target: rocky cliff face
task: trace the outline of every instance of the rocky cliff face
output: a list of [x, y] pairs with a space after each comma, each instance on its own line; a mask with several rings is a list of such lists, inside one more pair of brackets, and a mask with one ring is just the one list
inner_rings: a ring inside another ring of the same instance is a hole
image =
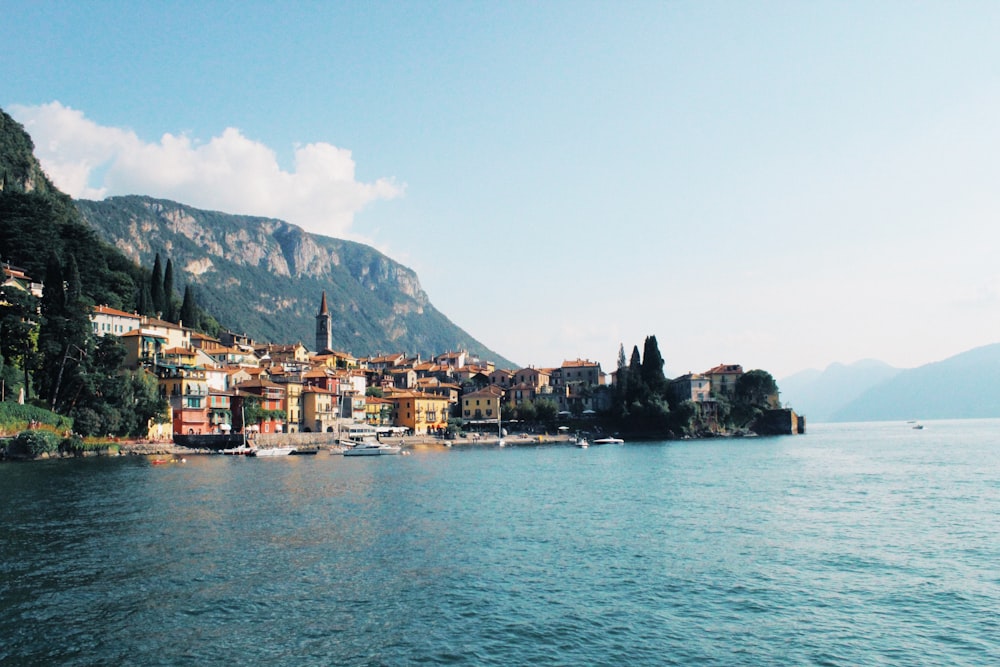
[[502, 363], [510, 363], [478, 342], [433, 308], [415, 273], [366, 245], [310, 234], [294, 225], [278, 220], [205, 211], [168, 201], [136, 196], [110, 198], [102, 202], [80, 201], [76, 205], [86, 223], [142, 266], [151, 267], [156, 253], [173, 261], [176, 284], [181, 291], [187, 283], [195, 287], [199, 303], [215, 315], [223, 325], [256, 338], [276, 342], [303, 342], [309, 349], [315, 349], [315, 319], [322, 291], [326, 291], [333, 318], [333, 346], [356, 355], [397, 352], [419, 353], [423, 355], [461, 348]]
[[53, 192], [54, 187], [45, 175], [33, 154], [34, 147], [31, 138], [24, 130], [23, 126], [0, 109], [0, 192]]

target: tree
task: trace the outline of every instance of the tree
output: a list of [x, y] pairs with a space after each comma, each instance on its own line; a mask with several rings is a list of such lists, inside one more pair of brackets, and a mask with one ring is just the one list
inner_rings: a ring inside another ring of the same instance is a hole
[[150, 316], [155, 314], [153, 309], [150, 285], [148, 281], [144, 281], [137, 287], [136, 306], [136, 312], [140, 315]]
[[[166, 262], [166, 267], [164, 272], [163, 285], [164, 298], [163, 319], [176, 323], [177, 321], [177, 313], [175, 312], [174, 297], [174, 282], [172, 261], [169, 257]], [[190, 325], [194, 324], [193, 318]]]
[[625, 393], [625, 399], [626, 403], [631, 403], [639, 399], [640, 395], [645, 393], [643, 386], [641, 374], [641, 357], [637, 346], [634, 346], [632, 351], [626, 378]]
[[39, 396], [48, 401], [52, 410], [57, 412], [67, 409], [81, 394], [87, 371], [86, 364], [92, 345], [90, 327], [90, 302], [84, 295], [83, 285], [74, 255], [70, 254], [64, 270], [54, 251], [50, 254], [44, 281], [38, 344], [38, 367], [35, 373]]
[[735, 385], [735, 399], [738, 403], [755, 408], [764, 409], [770, 407], [772, 397], [778, 396], [778, 386], [771, 373], [758, 369], [749, 371], [740, 376]]
[[162, 317], [166, 310], [164, 293], [163, 289], [164, 279], [160, 256], [158, 252], [155, 256], [153, 269], [150, 279], [150, 291], [153, 313], [158, 317]]
[[641, 368], [641, 374], [643, 382], [651, 393], [657, 396], [665, 396], [667, 388], [667, 382], [663, 371], [664, 361], [660, 353], [655, 335], [650, 335], [645, 340]]
[[534, 402], [537, 420], [541, 422], [551, 422], [556, 418], [558, 411], [558, 407], [556, 403], [549, 399], [539, 399]]
[[35, 347], [36, 315], [37, 299], [30, 293], [13, 286], [0, 286], [0, 356], [4, 361], [5, 379], [8, 364], [13, 368], [19, 368], [23, 376], [23, 385], [27, 399], [30, 388], [29, 373], [31, 368]]
[[190, 285], [186, 285], [185, 289], [179, 317], [180, 322], [189, 327], [194, 328], [198, 328], [199, 322], [198, 311], [192, 290]]
[[39, 395], [54, 405], [59, 372], [63, 365], [63, 361], [67, 348], [65, 344], [65, 292], [61, 263], [53, 250], [49, 255], [43, 285], [43, 293], [40, 310], [41, 320], [38, 342], [39, 366], [35, 374]]
[[523, 421], [530, 422], [536, 421], [537, 415], [536, 404], [531, 401], [524, 401], [516, 407], [516, 412], [517, 418]]
[[750, 426], [759, 415], [769, 407], [770, 398], [777, 395], [778, 391], [777, 385], [772, 376], [764, 370], [752, 370], [742, 375], [736, 382], [731, 410], [731, 419], [734, 425], [738, 427]]

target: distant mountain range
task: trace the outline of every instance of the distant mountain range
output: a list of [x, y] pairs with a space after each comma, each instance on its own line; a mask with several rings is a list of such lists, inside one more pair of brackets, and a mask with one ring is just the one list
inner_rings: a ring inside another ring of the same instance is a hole
[[910, 369], [898, 369], [879, 361], [867, 360], [848, 365], [833, 364], [823, 371], [811, 370], [801, 372], [779, 381], [783, 401], [814, 422], [882, 421], [922, 419], [977, 418], [1000, 417], [1000, 343], [976, 348], [941, 361]]

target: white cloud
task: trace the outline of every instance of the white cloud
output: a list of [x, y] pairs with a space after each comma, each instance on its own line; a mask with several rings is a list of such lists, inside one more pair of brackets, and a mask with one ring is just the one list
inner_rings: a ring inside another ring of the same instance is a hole
[[312, 143], [296, 147], [294, 171], [282, 171], [272, 148], [244, 136], [238, 129], [228, 128], [204, 144], [183, 135], [164, 134], [158, 143], [145, 143], [131, 130], [102, 126], [90, 120], [81, 112], [54, 102], [40, 106], [10, 106], [10, 114], [24, 125], [34, 141], [37, 156], [47, 174], [60, 189], [76, 198], [99, 199], [113, 195], [140, 194], [169, 199], [201, 208], [226, 212], [279, 218], [326, 236], [350, 237], [354, 214], [372, 202], [402, 196], [405, 187], [385, 178], [369, 183], [356, 181], [352, 152], [326, 143]]

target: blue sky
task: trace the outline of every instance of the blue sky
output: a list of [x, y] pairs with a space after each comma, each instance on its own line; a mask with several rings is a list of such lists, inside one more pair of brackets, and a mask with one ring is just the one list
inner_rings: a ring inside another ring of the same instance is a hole
[[921, 365], [1000, 339], [1000, 224], [1000, 5], [995, 3], [769, 2], [28, 3], [8, 2], [0, 28], [0, 105], [30, 129], [44, 166], [63, 189], [77, 196], [147, 193], [213, 209], [280, 217], [319, 233], [365, 241], [416, 270], [434, 305], [470, 333], [518, 363], [547, 367], [575, 357], [595, 359], [612, 371], [620, 342], [630, 349], [655, 333], [671, 376], [728, 362], [771, 371], [778, 379], [803, 369], [873, 357], [903, 368]]

